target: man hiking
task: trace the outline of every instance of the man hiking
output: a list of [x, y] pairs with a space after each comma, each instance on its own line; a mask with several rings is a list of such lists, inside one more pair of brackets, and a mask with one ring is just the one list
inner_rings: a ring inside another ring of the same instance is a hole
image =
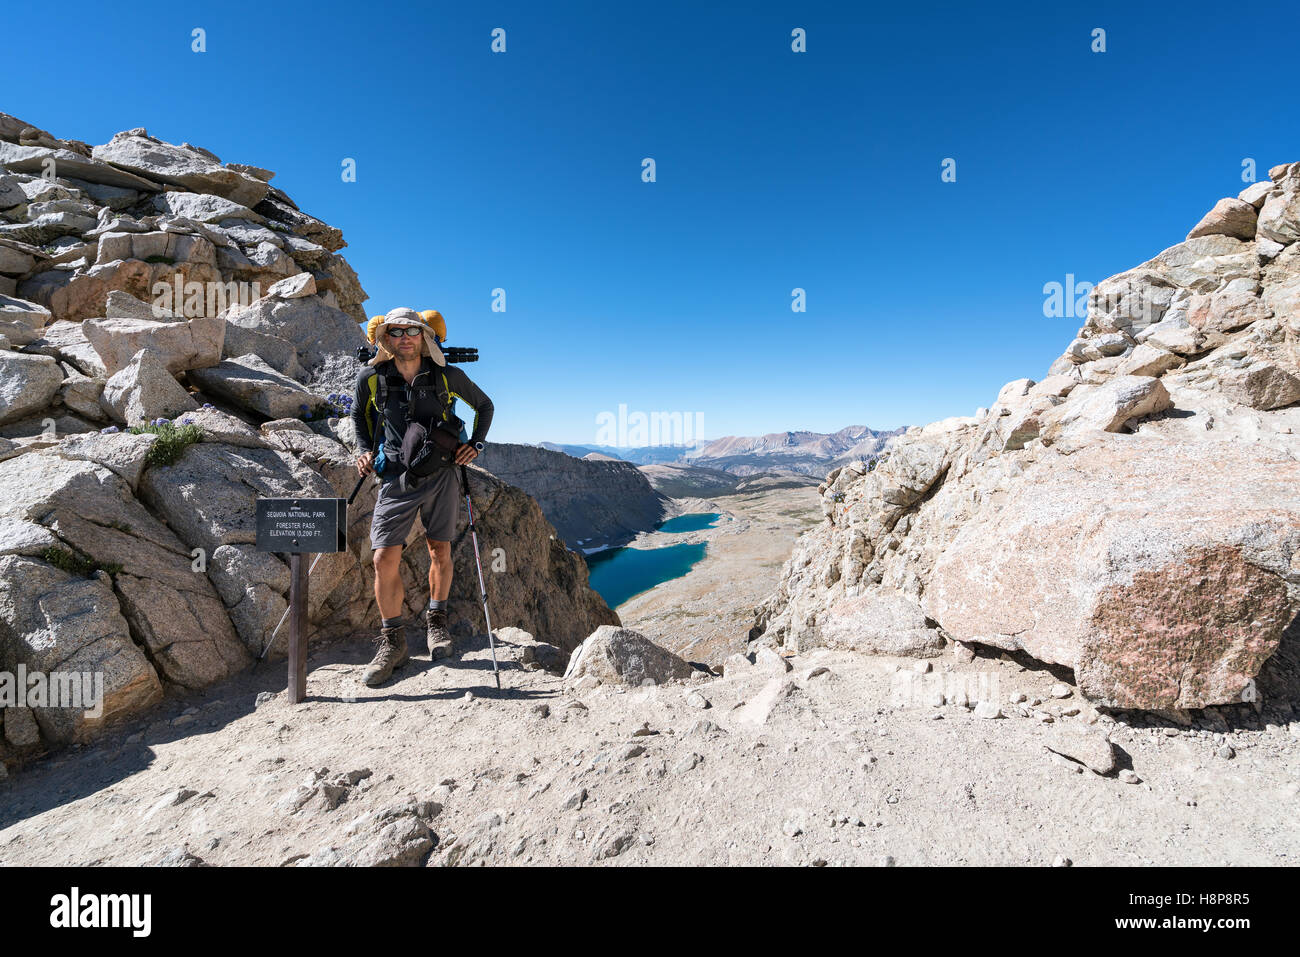
[[[389, 311], [375, 327], [376, 355], [358, 377], [352, 413], [358, 444], [357, 468], [361, 475], [377, 474], [381, 481], [371, 525], [376, 600], [382, 620], [375, 656], [362, 677], [365, 684], [373, 687], [383, 683], [410, 658], [401, 621], [405, 599], [400, 570], [403, 547], [418, 513], [423, 523], [430, 560], [430, 600], [426, 610], [427, 644], [432, 661], [455, 653], [447, 625], [447, 603], [453, 576], [451, 545], [459, 514], [458, 469], [479, 455], [492, 420], [493, 404], [459, 367], [447, 364], [440, 346], [445, 337], [445, 324], [436, 310], [420, 314], [406, 307]], [[415, 475], [405, 465], [414, 459], [413, 440], [441, 434], [454, 450], [454, 460], [426, 475]], [[463, 399], [475, 412], [472, 433], [466, 440], [461, 422], [453, 414], [455, 398]]]

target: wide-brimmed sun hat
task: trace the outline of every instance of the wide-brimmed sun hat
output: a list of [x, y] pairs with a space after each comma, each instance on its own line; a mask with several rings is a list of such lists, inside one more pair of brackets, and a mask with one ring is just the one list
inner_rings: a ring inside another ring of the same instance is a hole
[[445, 358], [439, 346], [435, 332], [416, 310], [405, 307], [399, 307], [387, 312], [377, 326], [375, 332], [376, 355], [368, 364], [373, 366], [393, 358], [393, 354], [385, 345], [385, 337], [389, 329], [398, 326], [416, 327], [422, 331], [423, 348], [422, 353], [431, 357], [437, 366], [446, 366]]

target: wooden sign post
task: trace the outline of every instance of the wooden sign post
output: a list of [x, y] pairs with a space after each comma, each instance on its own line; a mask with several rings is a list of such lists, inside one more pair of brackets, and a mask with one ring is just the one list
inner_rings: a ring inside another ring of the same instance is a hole
[[289, 499], [258, 499], [256, 505], [257, 550], [277, 552], [288, 556], [291, 580], [289, 598], [288, 700], [293, 705], [306, 699], [306, 667], [309, 630], [308, 607], [310, 570], [305, 556], [346, 551], [347, 501], [340, 498], [293, 498]]

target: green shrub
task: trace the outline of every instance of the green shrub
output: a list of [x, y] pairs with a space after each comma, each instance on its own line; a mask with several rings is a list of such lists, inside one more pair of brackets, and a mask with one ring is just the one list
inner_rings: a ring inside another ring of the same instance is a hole
[[105, 563], [99, 562], [82, 553], [54, 546], [44, 549], [42, 556], [46, 562], [66, 572], [88, 578], [93, 577], [100, 569], [113, 576], [121, 572], [123, 566], [118, 563]]
[[177, 425], [171, 422], [161, 421], [155, 424], [134, 427], [128, 430], [131, 434], [153, 434], [157, 436], [146, 457], [146, 464], [150, 467], [172, 466], [181, 458], [188, 447], [202, 439], [204, 430], [193, 424]]

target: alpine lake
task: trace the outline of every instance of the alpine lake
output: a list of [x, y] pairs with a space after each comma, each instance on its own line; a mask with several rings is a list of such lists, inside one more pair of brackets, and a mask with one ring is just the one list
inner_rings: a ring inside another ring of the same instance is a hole
[[[586, 558], [590, 571], [590, 585], [614, 609], [634, 597], [647, 591], [664, 582], [683, 576], [705, 557], [706, 543], [682, 543], [655, 548], [619, 547], [588, 554]], [[703, 530], [714, 526], [720, 517], [720, 513], [691, 513], [674, 517], [658, 525], [655, 531], [667, 533], [683, 533]]]

